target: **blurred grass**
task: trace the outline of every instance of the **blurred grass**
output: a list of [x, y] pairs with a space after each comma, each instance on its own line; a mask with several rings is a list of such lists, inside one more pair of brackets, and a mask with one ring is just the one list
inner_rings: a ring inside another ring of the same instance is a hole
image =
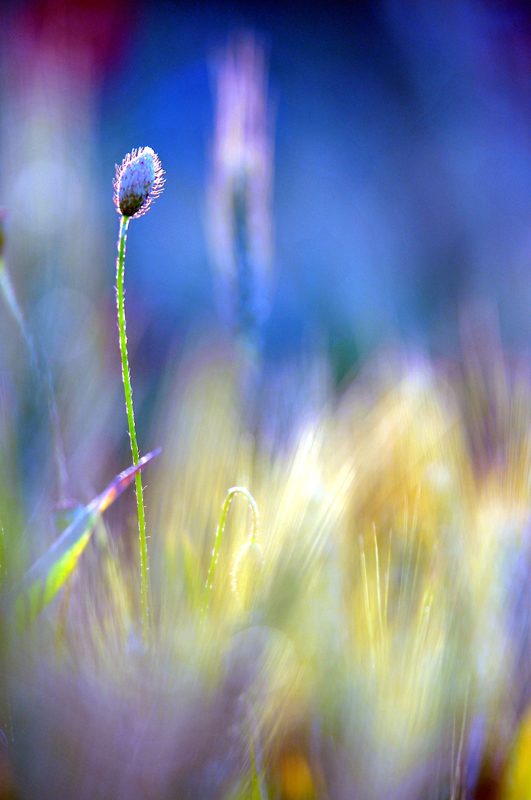
[[[529, 696], [529, 609], [518, 598], [529, 595], [528, 487], [530, 434], [531, 402], [499, 386], [507, 420], [515, 412], [520, 425], [503, 438], [504, 461], [492, 454], [489, 469], [478, 469], [468, 448], [462, 387], [426, 362], [412, 364], [397, 354], [354, 382], [342, 397], [302, 424], [289, 451], [265, 456], [257, 440], [250, 449], [248, 421], [236, 411], [241, 394], [237, 353], [211, 351], [191, 360], [163, 403], [165, 446], [158, 470], [150, 475], [155, 637], [151, 651], [142, 647], [133, 609], [140, 597], [122, 556], [102, 540], [80, 572], [65, 607], [51, 610], [29, 641], [37, 659], [27, 677], [14, 679], [15, 708], [30, 682], [51, 681], [61, 697], [63, 673], [87, 676], [134, 716], [136, 704], [159, 717], [161, 691], [169, 718], [152, 719], [150, 730], [162, 752], [172, 749], [174, 767], [159, 753], [159, 781], [166, 774], [168, 788], [152, 789], [158, 797], [178, 786], [186, 796], [221, 794], [294, 798], [356, 795], [362, 797], [406, 797], [477, 796], [489, 773], [500, 797], [519, 797], [525, 732], [512, 749]], [[242, 603], [233, 588], [234, 565], [249, 534], [250, 516], [246, 501], [232, 503], [217, 556], [209, 612], [203, 616], [204, 589], [227, 486], [245, 477], [260, 511], [263, 566], [250, 604]], [[45, 717], [52, 730], [75, 723], [52, 713], [43, 697], [24, 719], [45, 753], [48, 748], [34, 726]], [[194, 743], [196, 734], [173, 731], [185, 714], [201, 718], [201, 708], [221, 721], [200, 723], [202, 744]], [[97, 742], [92, 753], [75, 760], [78, 779], [99, 762]], [[64, 649], [45, 654], [61, 615]], [[121, 767], [130, 778], [147, 767], [141, 754]], [[193, 687], [190, 709], [182, 710], [178, 698], [186, 685]], [[24, 756], [13, 748], [23, 779], [27, 778]], [[53, 762], [65, 768], [69, 756], [53, 752]], [[507, 481], [517, 468], [522, 484]], [[258, 751], [260, 780], [253, 779]], [[116, 722], [101, 709], [106, 726]], [[108, 781], [121, 771], [109, 766]], [[28, 786], [41, 786], [35, 775]]]
[[[217, 107], [208, 198], [217, 296], [228, 318], [168, 347], [169, 358], [146, 368], [142, 340], [150, 324], [140, 289], [131, 286], [129, 313], [135, 396], [146, 424], [139, 432], [141, 453], [160, 443], [163, 453], [145, 476], [154, 618], [152, 642], [142, 642], [133, 503], [126, 493], [104, 519], [89, 501], [124, 465], [127, 437], [121, 400], [110, 255], [105, 253], [92, 167], [97, 154], [91, 60], [69, 73], [48, 28], [33, 45], [29, 32], [6, 60], [13, 86], [6, 105], [10, 122], [3, 149], [15, 218], [5, 241], [4, 292], [12, 307], [0, 309], [0, 676], [0, 798], [144, 798], [308, 800], [401, 800], [529, 800], [531, 677], [531, 386], [528, 360], [505, 353], [493, 314], [465, 317], [460, 356], [438, 360], [419, 350], [392, 347], [376, 353], [354, 374], [348, 371], [359, 358], [357, 328], [332, 323], [328, 343], [304, 361], [268, 359], [264, 339], [265, 315], [272, 300], [272, 134], [263, 46], [251, 35], [231, 40], [217, 67]], [[67, 560], [32, 625], [13, 636], [8, 602], [17, 584], [47, 583], [60, 561], [54, 556], [67, 512], [79, 503], [85, 520], [65, 529]], [[65, 480], [54, 456], [54, 418], [64, 444]], [[248, 538], [253, 522], [252, 496], [261, 519], [258, 539]], [[230, 487], [242, 487], [249, 495], [225, 504]], [[163, 240], [168, 233], [167, 218], [160, 217], [153, 230]], [[45, 353], [47, 368], [28, 352], [28, 341]], [[35, 44], [38, 51], [26, 62], [20, 57]]]
[[[154, 639], [148, 650], [141, 644], [135, 559], [118, 518], [91, 541], [72, 575], [70, 589], [47, 607], [31, 630], [2, 651], [14, 737], [6, 747], [23, 797], [90, 797], [98, 788], [93, 773], [118, 796], [133, 796], [137, 781], [147, 781], [154, 797], [257, 796], [274, 798], [347, 797], [481, 797], [481, 786], [496, 786], [496, 797], [524, 798], [527, 718], [530, 696], [529, 483], [531, 472], [531, 391], [523, 371], [511, 369], [500, 349], [494, 362], [460, 372], [394, 351], [373, 362], [337, 395], [320, 385], [316, 394], [329, 397], [320, 407], [309, 396], [282, 447], [272, 447], [267, 433], [271, 412], [268, 394], [252, 398], [253, 416], [248, 415], [249, 385], [238, 342], [192, 350], [176, 375], [167, 377], [154, 439], [163, 443], [163, 454], [150, 471], [147, 488], [154, 609]], [[234, 485], [249, 487], [260, 514], [261, 567], [240, 561], [252, 526], [247, 499], [233, 498], [214, 561], [213, 549], [227, 490]], [[27, 561], [36, 547], [27, 540], [21, 549]], [[211, 588], [208, 615], [203, 614], [207, 581]], [[102, 725], [109, 731], [109, 741], [96, 735]], [[135, 740], [135, 758], [122, 759]], [[246, 602], [234, 585], [246, 583]], [[78, 714], [88, 721], [88, 731], [79, 726]], [[109, 705], [94, 700], [97, 696], [113, 698]], [[79, 698], [69, 708], [71, 691]]]

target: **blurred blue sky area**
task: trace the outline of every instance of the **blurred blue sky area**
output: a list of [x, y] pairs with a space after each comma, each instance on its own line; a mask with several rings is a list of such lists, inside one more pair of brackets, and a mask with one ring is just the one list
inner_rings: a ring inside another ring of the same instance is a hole
[[167, 187], [148, 215], [130, 226], [126, 280], [130, 313], [143, 321], [141, 345], [155, 370], [173, 347], [216, 320], [214, 268], [208, 238], [207, 186], [211, 176], [216, 110], [216, 66], [234, 37], [250, 35], [265, 58], [264, 98], [271, 141], [271, 248], [268, 266], [269, 315], [265, 328], [266, 352], [272, 359], [296, 355], [316, 341], [345, 342], [352, 363], [395, 336], [444, 352], [458, 347], [459, 316], [478, 303], [490, 303], [498, 312], [505, 341], [526, 349], [531, 335], [531, 10], [527, 4], [470, 0], [450, 3], [408, 0], [312, 5], [144, 2], [83, 0], [3, 2], [1, 14], [0, 203], [10, 209], [10, 256], [14, 278], [26, 306], [37, 320], [43, 294], [76, 291], [94, 306], [109, 288], [109, 321], [112, 317], [112, 287], [118, 219], [112, 204], [113, 167], [134, 147], [149, 145], [159, 154], [167, 174]]

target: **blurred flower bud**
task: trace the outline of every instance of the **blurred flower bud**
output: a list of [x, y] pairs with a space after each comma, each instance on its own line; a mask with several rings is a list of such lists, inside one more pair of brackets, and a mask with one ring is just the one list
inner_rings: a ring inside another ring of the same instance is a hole
[[120, 166], [116, 165], [116, 176], [114, 182], [114, 201], [118, 212], [126, 217], [136, 218], [144, 214], [148, 209], [151, 203], [162, 191], [165, 179], [159, 158], [150, 147], [133, 149], [125, 158]]
[[268, 103], [267, 76], [264, 49], [250, 33], [243, 33], [230, 43], [215, 65], [216, 109], [210, 173], [207, 191], [207, 223], [211, 256], [217, 281], [216, 296], [222, 317], [235, 329], [255, 337], [267, 315], [268, 305], [268, 286], [272, 255], [271, 204], [273, 169], [273, 117]]

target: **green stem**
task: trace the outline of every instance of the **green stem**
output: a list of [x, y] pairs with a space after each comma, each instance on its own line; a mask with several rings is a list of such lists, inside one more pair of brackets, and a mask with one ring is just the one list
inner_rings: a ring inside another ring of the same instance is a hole
[[216, 535], [205, 589], [202, 612], [204, 618], [207, 614], [213, 582], [214, 573], [225, 528], [226, 519], [230, 503], [234, 495], [239, 494], [243, 494], [248, 501], [251, 507], [253, 519], [250, 537], [250, 542], [255, 542], [257, 537], [259, 521], [259, 517], [258, 508], [254, 499], [248, 490], [243, 487], [234, 487], [229, 490], [224, 502]]
[[[120, 226], [117, 267], [116, 289], [122, 374], [125, 396], [131, 448], [133, 462], [136, 466], [139, 461], [139, 452], [136, 435], [127, 347], [127, 341], [124, 299], [124, 266], [127, 232], [130, 218], [122, 216]], [[150, 597], [148, 556], [145, 526], [145, 517], [141, 474], [138, 472], [135, 479], [138, 517], [140, 560], [141, 583], [142, 627], [143, 642], [147, 644], [149, 637]]]

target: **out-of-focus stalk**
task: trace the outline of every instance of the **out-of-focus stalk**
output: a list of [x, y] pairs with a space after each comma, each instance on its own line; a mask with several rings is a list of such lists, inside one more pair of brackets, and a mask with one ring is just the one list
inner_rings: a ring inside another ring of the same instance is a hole
[[208, 230], [212, 261], [217, 281], [216, 295], [221, 315], [230, 328], [247, 343], [259, 350], [262, 326], [268, 313], [268, 288], [272, 257], [271, 204], [273, 169], [273, 154], [272, 115], [268, 105], [267, 80], [264, 49], [251, 34], [243, 34], [230, 44], [215, 66], [216, 110], [211, 170], [207, 191]]
[[0, 291], [8, 308], [16, 323], [27, 348], [32, 366], [37, 378], [43, 377], [46, 391], [46, 396], [52, 430], [57, 480], [58, 506], [61, 510], [68, 507], [73, 503], [69, 498], [66, 462], [59, 421], [58, 411], [49, 367], [45, 357], [39, 355], [32, 336], [17, 298], [5, 260], [4, 252], [5, 246], [5, 209], [0, 208]]

